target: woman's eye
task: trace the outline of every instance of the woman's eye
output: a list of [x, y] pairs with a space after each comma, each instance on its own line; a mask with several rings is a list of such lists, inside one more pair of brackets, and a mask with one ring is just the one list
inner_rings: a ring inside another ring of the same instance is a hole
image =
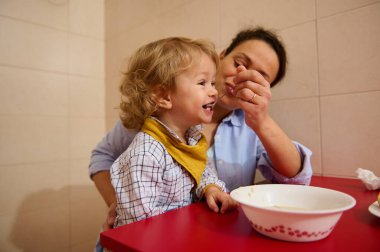
[[237, 67], [241, 65], [244, 65], [239, 62], [235, 61], [234, 64], [235, 67]]

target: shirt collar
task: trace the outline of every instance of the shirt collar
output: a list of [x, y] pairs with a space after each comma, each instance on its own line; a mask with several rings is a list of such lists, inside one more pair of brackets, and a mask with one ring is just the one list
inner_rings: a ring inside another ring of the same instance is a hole
[[224, 123], [230, 123], [234, 126], [240, 127], [243, 124], [240, 122], [243, 122], [245, 118], [245, 116], [243, 110], [239, 109], [235, 109], [227, 116], [221, 121]]
[[[186, 132], [185, 137], [188, 145], [193, 145], [197, 144], [201, 137], [201, 129], [204, 127], [201, 125], [197, 125], [189, 128]], [[174, 138], [180, 142], [183, 142], [178, 135], [162, 122], [158, 119], [152, 116], [150, 116], [150, 118], [156, 121], [164, 127]]]

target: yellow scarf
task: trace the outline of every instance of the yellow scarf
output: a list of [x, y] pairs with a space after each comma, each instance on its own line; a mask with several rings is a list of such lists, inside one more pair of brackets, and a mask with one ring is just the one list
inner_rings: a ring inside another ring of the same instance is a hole
[[147, 118], [144, 123], [141, 130], [142, 131], [148, 134], [158, 141], [163, 144], [171, 156], [189, 172], [195, 181], [197, 187], [201, 181], [202, 175], [205, 169], [207, 158], [206, 154], [207, 148], [207, 143], [204, 135], [202, 134], [201, 138], [196, 145], [192, 146], [186, 144], [181, 142], [172, 135], [165, 127], [155, 120], [151, 118]]

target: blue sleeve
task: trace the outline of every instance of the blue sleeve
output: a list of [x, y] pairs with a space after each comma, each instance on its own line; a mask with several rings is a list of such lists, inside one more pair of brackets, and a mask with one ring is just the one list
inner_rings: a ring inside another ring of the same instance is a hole
[[109, 171], [111, 166], [116, 159], [128, 148], [137, 132], [138, 131], [126, 129], [119, 120], [113, 129], [106, 134], [103, 138], [92, 151], [91, 156], [89, 167], [89, 171], [90, 177], [94, 174], [101, 171]]
[[310, 183], [313, 172], [312, 173], [311, 158], [312, 154], [311, 150], [300, 144], [294, 141], [293, 141], [301, 157], [302, 166], [300, 172], [295, 176], [290, 178], [283, 175], [273, 168], [273, 166], [269, 158], [268, 153], [264, 152], [260, 155], [257, 166], [260, 171], [265, 178], [273, 183], [290, 184], [300, 184], [309, 185]]

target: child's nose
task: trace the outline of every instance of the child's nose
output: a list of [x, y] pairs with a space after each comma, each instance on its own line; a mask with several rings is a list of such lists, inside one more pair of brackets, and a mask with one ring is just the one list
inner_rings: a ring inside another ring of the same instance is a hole
[[218, 92], [215, 86], [212, 86], [209, 93], [210, 96], [217, 96], [218, 94]]

